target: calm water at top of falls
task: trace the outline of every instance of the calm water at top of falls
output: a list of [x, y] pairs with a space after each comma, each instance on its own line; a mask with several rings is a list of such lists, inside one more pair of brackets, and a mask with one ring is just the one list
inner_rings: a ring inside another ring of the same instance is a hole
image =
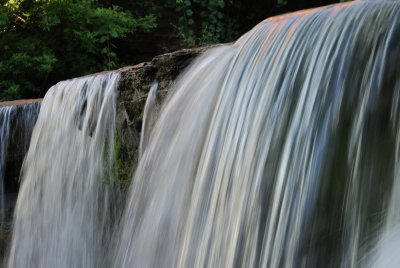
[[[46, 94], [23, 170], [23, 180], [15, 214], [15, 225], [7, 267], [300, 267], [399, 267], [400, 237], [400, 77], [400, 1], [358, 1], [268, 19], [258, 25], [234, 44], [212, 49], [196, 60], [175, 85], [150, 133], [141, 146], [141, 158], [131, 184], [128, 200], [122, 205], [104, 163], [112, 163], [112, 143], [114, 134], [117, 74], [100, 75], [60, 83]], [[116, 209], [125, 207], [121, 220]]]

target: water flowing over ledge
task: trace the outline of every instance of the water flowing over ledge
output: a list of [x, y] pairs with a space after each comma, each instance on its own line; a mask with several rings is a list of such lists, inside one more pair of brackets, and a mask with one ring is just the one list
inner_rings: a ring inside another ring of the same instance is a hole
[[[2, 192], [4, 193], [5, 183], [12, 184], [13, 180], [17, 181], [18, 174], [10, 174], [12, 170], [10, 169], [19, 169], [18, 166], [22, 164], [22, 159], [28, 148], [32, 131], [40, 109], [40, 100], [23, 100], [25, 101], [11, 102], [4, 102], [0, 103], [0, 179], [2, 182]], [[7, 176], [12, 177], [9, 181], [5, 182], [4, 179], [7, 171]], [[9, 187], [13, 188], [11, 184]], [[0, 195], [4, 198], [3, 194]]]
[[114, 259], [114, 267], [372, 267], [380, 267], [393, 260], [390, 253], [399, 247], [399, 240], [390, 241], [390, 252], [385, 249], [385, 237], [399, 226], [398, 160], [399, 128], [398, 124], [400, 49], [400, 5], [396, 2], [357, 1], [353, 3], [300, 12], [266, 20], [232, 45], [210, 51], [197, 62], [176, 85], [151, 135], [133, 180]]
[[110, 73], [105, 75], [100, 75], [61, 82], [50, 89], [43, 101], [38, 119], [33, 132], [30, 147], [25, 160], [22, 172], [22, 182], [16, 208], [8, 267], [98, 267], [103, 261], [98, 257], [106, 254], [103, 250], [102, 241], [107, 241], [113, 229], [108, 220], [116, 217], [114, 205], [118, 205], [115, 190], [112, 186], [113, 162], [117, 86], [119, 74]]

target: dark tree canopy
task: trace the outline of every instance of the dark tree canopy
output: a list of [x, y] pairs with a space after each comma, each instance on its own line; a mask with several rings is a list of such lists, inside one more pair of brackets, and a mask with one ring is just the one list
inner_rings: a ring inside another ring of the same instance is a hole
[[233, 41], [263, 19], [281, 13], [338, 2], [331, 0], [264, 0], [162, 0], [138, 1], [120, 0], [2, 0], [0, 10], [0, 100], [42, 97], [50, 86], [58, 81], [95, 72], [116, 68], [124, 65], [133, 64], [149, 59], [157, 54], [185, 47], [197, 46], [206, 44]]

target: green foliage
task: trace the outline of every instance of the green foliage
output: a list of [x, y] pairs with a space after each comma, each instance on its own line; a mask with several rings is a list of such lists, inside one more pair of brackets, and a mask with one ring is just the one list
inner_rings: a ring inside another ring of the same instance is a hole
[[4, 100], [11, 99], [16, 99], [40, 92], [40, 86], [43, 80], [51, 71], [54, 67], [57, 60], [52, 50], [47, 47], [41, 40], [31, 37], [23, 38], [17, 33], [12, 32], [0, 39], [0, 59], [0, 99]]
[[175, 0], [176, 7], [175, 9], [179, 15], [178, 23], [174, 26], [177, 31], [178, 35], [183, 41], [186, 46], [191, 46], [222, 42], [231, 41], [236, 38], [238, 34], [236, 26], [237, 22], [231, 18], [227, 19], [224, 13], [225, 1], [223, 0]]
[[[110, 148], [108, 143], [105, 144], [103, 155], [104, 155], [103, 172], [104, 180], [104, 184], [113, 184], [117, 186], [121, 189], [126, 190], [131, 182], [132, 175], [132, 169], [131, 162], [127, 159], [127, 155], [126, 148], [124, 147], [120, 137], [116, 136], [114, 140], [112, 148]], [[111, 151], [111, 158], [110, 155], [110, 149]]]
[[121, 139], [118, 136], [115, 140], [114, 145], [114, 154], [113, 158], [115, 162], [114, 163], [114, 168], [112, 176], [112, 181], [125, 188], [127, 188], [129, 185], [131, 181], [132, 173], [132, 169], [127, 159], [125, 159], [127, 153], [124, 150]]
[[278, 0], [277, 3], [278, 8], [279, 7], [283, 7], [287, 5], [287, 0]]
[[116, 46], [113, 41], [122, 38], [139, 30], [147, 31], [155, 27], [155, 18], [152, 14], [138, 18], [116, 6], [102, 7], [98, 1], [84, 0], [77, 1], [69, 0], [10, 0], [5, 3], [0, 12], [0, 100], [39, 96], [49, 85], [63, 79], [115, 68], [120, 65]]

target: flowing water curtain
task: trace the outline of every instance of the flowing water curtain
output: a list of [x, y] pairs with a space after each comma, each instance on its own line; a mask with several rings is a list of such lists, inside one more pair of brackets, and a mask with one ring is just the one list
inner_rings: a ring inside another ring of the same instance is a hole
[[[4, 214], [8, 208], [5, 188], [7, 184], [17, 183], [19, 170], [16, 170], [14, 177], [6, 177], [7, 160], [11, 153], [11, 158], [16, 158], [18, 154], [22, 159], [28, 148], [32, 131], [36, 121], [40, 107], [40, 102], [31, 103], [11, 106], [6, 106], [0, 107], [0, 184], [0, 212], [4, 217]], [[17, 169], [19, 167], [19, 163], [17, 163], [12, 166]]]
[[14, 142], [18, 141], [22, 144], [20, 144], [22, 152], [25, 154], [28, 150], [33, 129], [36, 123], [39, 113], [41, 105], [41, 101], [34, 101], [36, 102], [21, 105], [17, 107], [18, 111], [15, 120], [15, 124], [16, 126], [14, 135], [12, 139]]
[[24, 163], [22, 174], [22, 181], [15, 212], [14, 227], [7, 267], [106, 267], [108, 242], [113, 231], [113, 221], [117, 213], [118, 197], [112, 180], [115, 134], [116, 99], [117, 95], [116, 88], [119, 78], [119, 74], [109, 73], [61, 82], [50, 89], [43, 101], [39, 117], [32, 135], [31, 144]]
[[[261, 23], [231, 46], [224, 46], [210, 51], [195, 63], [177, 84], [152, 132], [134, 177], [114, 260], [114, 267], [339, 267], [372, 266], [376, 256], [371, 253], [384, 231], [391, 187], [398, 178], [397, 148], [398, 95], [400, 7], [396, 2], [357, 1], [353, 3], [327, 7], [269, 19]], [[398, 222], [397, 214], [389, 213], [389, 218]], [[392, 199], [397, 200], [397, 192], [393, 192]]]
[[[4, 215], [5, 203], [5, 169], [7, 153], [9, 140], [10, 125], [11, 117], [15, 110], [14, 107], [6, 106], [4, 107], [0, 107], [0, 209], [1, 217], [5, 216]], [[3, 224], [3, 217], [2, 222]]]
[[141, 133], [140, 141], [139, 146], [139, 158], [141, 157], [145, 148], [147, 144], [147, 140], [150, 135], [150, 133], [156, 120], [158, 111], [157, 106], [157, 98], [158, 82], [154, 81], [151, 86], [149, 91], [143, 111]]

